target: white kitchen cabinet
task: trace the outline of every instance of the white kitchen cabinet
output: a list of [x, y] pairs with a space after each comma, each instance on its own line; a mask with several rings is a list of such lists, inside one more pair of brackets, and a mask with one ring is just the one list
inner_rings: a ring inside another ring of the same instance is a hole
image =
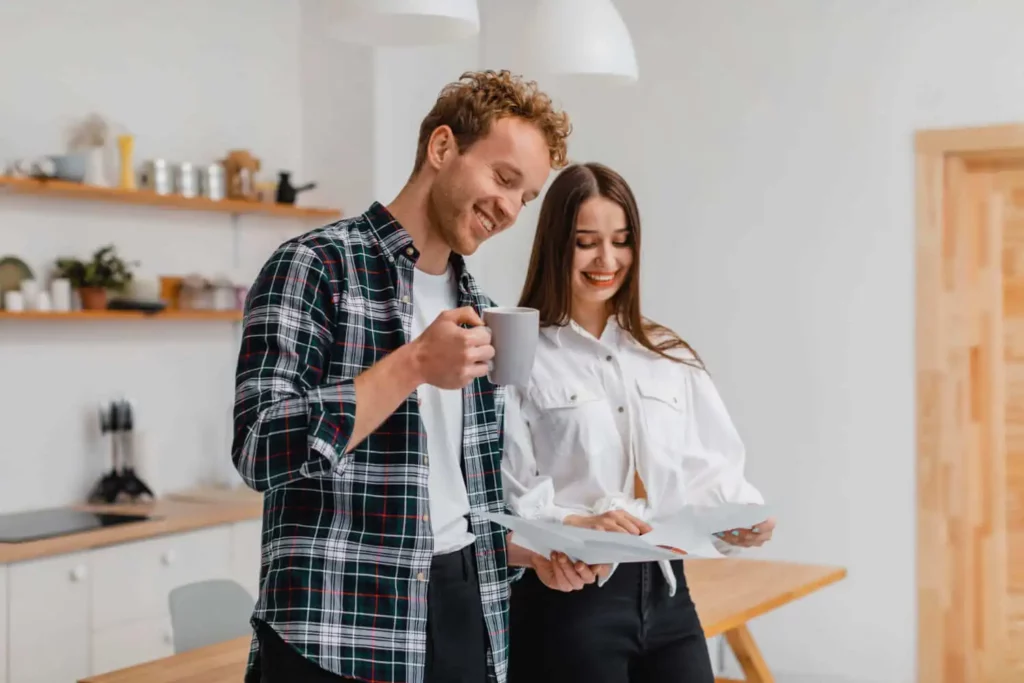
[[92, 674], [97, 675], [173, 655], [173, 634], [169, 617], [161, 618], [129, 622], [96, 630], [93, 634], [92, 643]]
[[232, 578], [246, 589], [255, 600], [258, 596], [261, 553], [261, 535], [262, 527], [260, 519], [235, 523], [232, 527]]
[[7, 571], [6, 566], [0, 565], [0, 683], [7, 683], [7, 622], [8, 618], [7, 599]]
[[177, 586], [213, 578], [229, 578], [231, 574], [231, 529], [226, 525], [197, 531], [171, 535], [99, 549], [93, 552], [92, 614], [91, 627], [97, 629], [124, 624], [128, 622], [163, 618], [169, 615], [168, 600], [170, 591]]
[[257, 597], [261, 547], [261, 521], [249, 520], [25, 562], [0, 567], [0, 683], [70, 683], [86, 676], [101, 674], [173, 654], [173, 640], [168, 601], [170, 591], [177, 586], [213, 578], [232, 578]]
[[8, 683], [70, 683], [90, 674], [90, 593], [91, 571], [89, 553], [76, 553], [13, 564], [8, 567]]

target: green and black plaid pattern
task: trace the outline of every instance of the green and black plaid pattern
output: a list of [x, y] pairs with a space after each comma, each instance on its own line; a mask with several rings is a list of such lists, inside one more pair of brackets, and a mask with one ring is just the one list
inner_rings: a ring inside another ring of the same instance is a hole
[[[247, 299], [236, 379], [232, 458], [245, 483], [264, 494], [263, 531], [260, 592], [253, 617], [271, 625], [285, 640], [329, 672], [370, 682], [421, 682], [425, 660], [427, 592], [433, 543], [429, 519], [427, 450], [415, 392], [372, 434], [349, 453], [344, 452], [357, 410], [353, 378], [407, 341], [412, 319], [413, 271], [418, 254], [408, 234], [378, 202], [363, 214], [323, 227], [283, 243], [260, 270]], [[504, 394], [483, 377], [464, 388], [463, 466], [472, 512], [505, 512], [500, 470]], [[490, 633], [490, 680], [506, 680], [508, 571], [504, 530], [471, 513], [484, 615]], [[490, 305], [458, 256], [452, 256], [459, 283], [459, 304], [479, 311]], [[254, 637], [250, 667], [256, 663], [257, 645]]]

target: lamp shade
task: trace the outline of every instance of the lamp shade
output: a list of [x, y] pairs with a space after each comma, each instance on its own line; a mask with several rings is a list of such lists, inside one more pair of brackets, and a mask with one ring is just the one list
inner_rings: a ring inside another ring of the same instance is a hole
[[638, 67], [631, 37], [624, 21], [611, 0], [536, 0], [525, 43], [528, 51], [527, 59], [537, 72], [560, 77], [585, 77], [613, 84], [628, 84], [638, 80]]
[[330, 0], [330, 35], [346, 42], [377, 46], [401, 46], [430, 45], [463, 40], [477, 34], [480, 26], [479, 13], [476, 0]]

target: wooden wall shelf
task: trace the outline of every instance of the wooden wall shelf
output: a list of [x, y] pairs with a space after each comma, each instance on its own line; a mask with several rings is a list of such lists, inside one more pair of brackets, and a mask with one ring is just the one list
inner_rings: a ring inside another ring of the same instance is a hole
[[176, 195], [159, 195], [149, 190], [126, 190], [118, 188], [105, 188], [58, 180], [41, 180], [0, 176], [0, 189], [18, 194], [67, 199], [73, 199], [196, 211], [225, 213], [237, 215], [261, 215], [284, 218], [335, 220], [341, 217], [342, 213], [339, 209], [330, 208], [304, 207], [226, 199], [222, 200], [213, 200], [203, 197], [188, 198]]
[[152, 313], [137, 311], [107, 310], [95, 311], [49, 312], [30, 311], [18, 312], [0, 311], [0, 324], [12, 321], [117, 321], [150, 320], [207, 321], [240, 322], [243, 317], [242, 311], [229, 311], [177, 310]]

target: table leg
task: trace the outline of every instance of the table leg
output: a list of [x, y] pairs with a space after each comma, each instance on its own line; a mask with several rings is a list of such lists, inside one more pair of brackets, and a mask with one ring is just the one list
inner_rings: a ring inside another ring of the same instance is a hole
[[725, 632], [725, 636], [744, 673], [744, 681], [737, 681], [720, 678], [716, 679], [716, 683], [774, 683], [774, 679], [762, 655], [746, 625], [742, 625]]

